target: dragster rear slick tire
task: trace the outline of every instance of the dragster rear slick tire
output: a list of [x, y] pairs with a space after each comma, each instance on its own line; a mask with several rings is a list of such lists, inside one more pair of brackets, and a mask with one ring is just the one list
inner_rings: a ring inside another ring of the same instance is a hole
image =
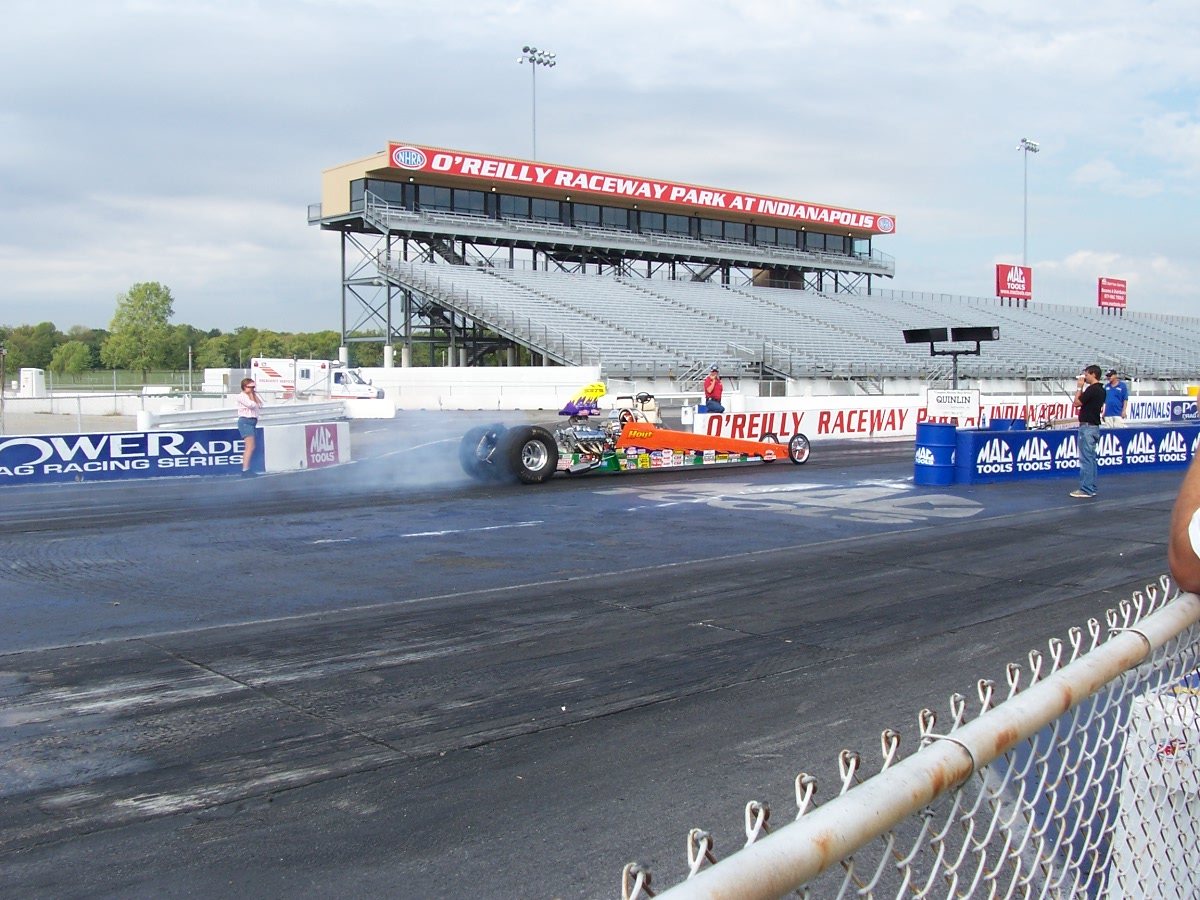
[[559, 457], [557, 441], [549, 430], [540, 426], [514, 427], [505, 433], [499, 455], [507, 464], [509, 472], [518, 480], [526, 484], [541, 484], [548, 480], [557, 470]]
[[498, 481], [510, 475], [500, 445], [507, 431], [503, 425], [497, 425], [479, 426], [468, 431], [460, 441], [459, 452], [459, 462], [465, 473], [475, 479], [483, 481]]
[[797, 433], [788, 441], [788, 457], [793, 464], [801, 465], [807, 462], [811, 454], [811, 449], [809, 441], [805, 435]]

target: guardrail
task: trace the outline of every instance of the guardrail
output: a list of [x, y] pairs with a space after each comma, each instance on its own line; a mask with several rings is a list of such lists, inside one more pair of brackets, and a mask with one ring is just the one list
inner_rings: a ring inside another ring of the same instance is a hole
[[[1200, 772], [1194, 764], [1200, 645], [1200, 597], [1181, 593], [1168, 600], [1170, 582], [1165, 578], [1107, 613], [1107, 630], [1095, 619], [1069, 633], [1069, 644], [1051, 639], [1048, 657], [1034, 650], [1029, 654], [1030, 684], [1022, 687], [1022, 666], [1009, 664], [1007, 700], [992, 681], [978, 682], [981, 715], [968, 722], [966, 697], [953, 695], [949, 725], [937, 732], [937, 717], [927, 709], [920, 712], [920, 750], [900, 761], [900, 733], [888, 728], [882, 733], [882, 771], [864, 777], [864, 760], [848, 749], [840, 755], [841, 792], [816, 809], [816, 779], [804, 772], [796, 777], [796, 820], [772, 830], [768, 804], [752, 800], [745, 809], [745, 847], [719, 860], [713, 835], [696, 827], [688, 834], [688, 879], [656, 896], [676, 900], [778, 900], [795, 892], [802, 897], [1071, 897], [1116, 899], [1196, 896], [1194, 807], [1200, 791]], [[646, 867], [632, 862], [622, 872], [623, 900], [655, 896]]]
[[[211, 410], [187, 410], [161, 413], [139, 412], [137, 418], [137, 430], [142, 432], [168, 428], [210, 428], [225, 425], [234, 426], [237, 419], [236, 406]], [[293, 404], [266, 407], [260, 413], [260, 419], [263, 425], [303, 424], [309, 422], [343, 419], [348, 417], [345, 401]]]

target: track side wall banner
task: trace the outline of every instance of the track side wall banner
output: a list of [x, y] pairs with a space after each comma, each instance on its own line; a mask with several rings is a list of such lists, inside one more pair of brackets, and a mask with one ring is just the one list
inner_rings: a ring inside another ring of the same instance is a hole
[[[962, 484], [986, 483], [1079, 475], [1078, 431], [994, 431], [960, 430], [956, 437], [954, 482]], [[1186, 467], [1195, 455], [1200, 437], [1200, 427], [1181, 425], [1134, 427], [1102, 430], [1097, 451], [1099, 474], [1176, 469]]]
[[[0, 485], [62, 483], [190, 475], [236, 474], [240, 472], [244, 443], [235, 427], [209, 430], [170, 431], [18, 436], [0, 437]], [[260, 450], [254, 455], [261, 469]]]
[[[747, 398], [747, 405], [754, 405], [754, 411], [696, 415], [692, 424], [693, 431], [717, 437], [759, 440], [766, 434], [773, 434], [784, 444], [794, 434], [801, 433], [812, 439], [915, 436], [917, 424], [927, 421], [953, 423], [952, 416], [930, 416], [920, 396], [866, 398]], [[1070, 398], [1064, 394], [1059, 397], [1028, 398], [1020, 395], [984, 396], [979, 400], [979, 415], [957, 418], [960, 427], [980, 427], [995, 419], [1042, 421], [1074, 420], [1077, 415]], [[1196, 398], [1166, 397], [1131, 397], [1127, 424], [1174, 421], [1196, 421]]]

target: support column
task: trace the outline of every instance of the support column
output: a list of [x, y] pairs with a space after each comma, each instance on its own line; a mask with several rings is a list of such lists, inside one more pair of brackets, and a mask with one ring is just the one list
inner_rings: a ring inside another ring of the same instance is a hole
[[343, 351], [347, 336], [346, 331], [346, 324], [347, 320], [346, 309], [348, 287], [347, 284], [346, 261], [346, 247], [347, 235], [343, 230], [340, 234], [341, 296], [341, 326], [340, 339], [343, 345], [342, 349]]
[[385, 344], [383, 348], [383, 366], [386, 370], [394, 367], [394, 347], [390, 344]]

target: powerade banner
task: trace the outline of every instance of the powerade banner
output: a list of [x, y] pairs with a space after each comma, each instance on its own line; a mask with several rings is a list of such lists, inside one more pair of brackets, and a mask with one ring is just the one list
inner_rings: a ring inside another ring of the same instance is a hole
[[[192, 475], [237, 474], [241, 471], [244, 443], [235, 427], [211, 430], [167, 431], [0, 437], [0, 485], [56, 483]], [[258, 447], [263, 446], [259, 429]], [[256, 461], [262, 451], [255, 451]]]
[[[1073, 429], [1061, 431], [990, 431], [960, 430], [956, 436], [955, 461], [955, 483], [983, 483], [1079, 475], [1078, 431]], [[1100, 474], [1174, 469], [1186, 467], [1196, 452], [1200, 437], [1200, 427], [1186, 426], [1102, 429], [1096, 455]]]
[[740, 212], [783, 219], [802, 224], [820, 224], [880, 234], [894, 233], [896, 226], [894, 217], [875, 213], [811, 204], [763, 196], [600, 172], [407, 144], [389, 143], [388, 148], [388, 166], [405, 170], [443, 174], [479, 180], [491, 184], [502, 182], [557, 188], [568, 194], [583, 193], [665, 203], [686, 207], [690, 214], [700, 208]]

